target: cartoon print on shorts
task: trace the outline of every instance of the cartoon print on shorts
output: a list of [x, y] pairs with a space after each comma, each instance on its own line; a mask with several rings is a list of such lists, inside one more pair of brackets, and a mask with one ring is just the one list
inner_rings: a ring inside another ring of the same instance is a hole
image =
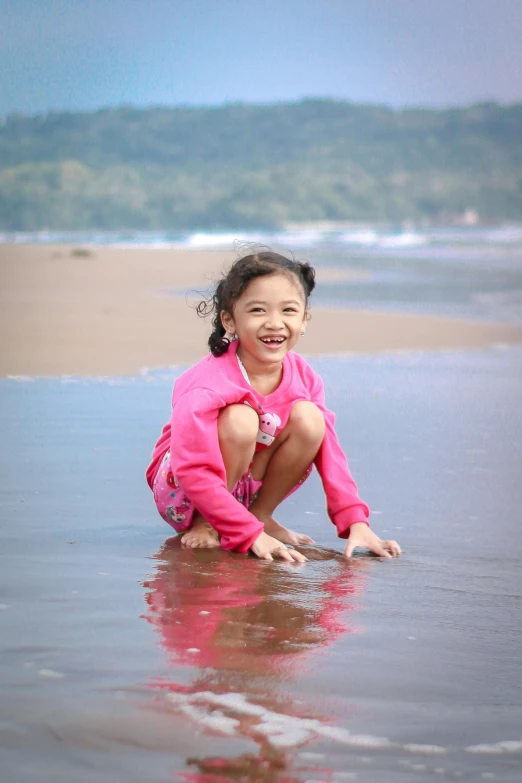
[[182, 513], [179, 513], [177, 509], [170, 505], [166, 507], [165, 512], [166, 517], [174, 524], [180, 524], [186, 520], [186, 515]]
[[273, 414], [264, 412], [259, 415], [259, 419], [260, 423], [259, 430], [256, 440], [259, 443], [269, 446], [274, 442], [276, 435], [277, 428], [281, 425], [281, 421], [277, 414]]
[[165, 508], [165, 513], [169, 520], [174, 523], [179, 524], [187, 519], [185, 512], [192, 507], [192, 503], [188, 498], [184, 497], [183, 501], [178, 506], [169, 505]]
[[167, 479], [167, 484], [171, 487], [176, 488], [180, 487], [179, 486], [171, 470], [167, 474], [166, 481]]

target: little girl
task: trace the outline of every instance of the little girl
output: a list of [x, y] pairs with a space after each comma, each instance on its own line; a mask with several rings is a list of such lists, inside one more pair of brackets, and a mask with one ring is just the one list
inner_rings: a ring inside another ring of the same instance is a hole
[[344, 552], [348, 558], [358, 546], [384, 557], [399, 556], [401, 549], [395, 541], [382, 541], [369, 529], [367, 505], [360, 499], [334, 428], [334, 414], [325, 407], [323, 381], [304, 359], [292, 351], [307, 326], [309, 297], [316, 283], [313, 267], [267, 250], [247, 255], [236, 261], [220, 281], [210, 302], [202, 302], [198, 307], [199, 315], [213, 314], [213, 331], [208, 341], [211, 353], [175, 380], [171, 415], [156, 445], [146, 474], [160, 515], [182, 536], [182, 544], [189, 547], [218, 547], [244, 553], [250, 551], [259, 558], [302, 562], [307, 559], [292, 546], [314, 543], [310, 537], [286, 529], [273, 518], [274, 510], [308, 478], [315, 463], [326, 494], [328, 514], [341, 538], [347, 539]]

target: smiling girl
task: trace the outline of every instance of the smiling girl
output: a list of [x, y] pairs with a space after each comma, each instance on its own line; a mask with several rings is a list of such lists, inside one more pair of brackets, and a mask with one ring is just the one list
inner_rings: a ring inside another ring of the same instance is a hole
[[209, 339], [210, 354], [179, 377], [174, 386], [171, 417], [158, 440], [146, 475], [160, 514], [181, 535], [184, 547], [218, 547], [244, 553], [250, 551], [260, 558], [303, 562], [307, 559], [294, 546], [314, 544], [310, 537], [284, 528], [273, 517], [276, 507], [306, 480], [315, 464], [323, 483], [329, 516], [341, 538], [347, 539], [344, 552], [348, 558], [356, 547], [362, 547], [387, 558], [401, 554], [396, 541], [382, 541], [368, 528], [369, 507], [360, 499], [334, 428], [334, 415], [325, 407], [323, 382], [318, 374], [293, 349], [307, 327], [309, 297], [315, 285], [315, 272], [309, 264], [292, 260], [267, 249], [238, 259], [220, 281], [210, 302], [202, 302], [198, 307], [199, 315], [213, 314], [213, 331]]

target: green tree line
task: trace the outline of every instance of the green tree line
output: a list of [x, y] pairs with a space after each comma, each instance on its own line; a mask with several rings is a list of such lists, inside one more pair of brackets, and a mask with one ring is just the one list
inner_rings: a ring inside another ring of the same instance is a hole
[[35, 116], [13, 114], [4, 119], [0, 127], [0, 230], [158, 229], [272, 227], [291, 221], [336, 220], [437, 222], [472, 208], [486, 221], [522, 220], [522, 104], [503, 106], [492, 103], [441, 110], [413, 109], [394, 110], [383, 106], [357, 105], [342, 101], [313, 99], [269, 105], [228, 104], [216, 107], [137, 108], [129, 107], [110, 108], [92, 112], [53, 112]]

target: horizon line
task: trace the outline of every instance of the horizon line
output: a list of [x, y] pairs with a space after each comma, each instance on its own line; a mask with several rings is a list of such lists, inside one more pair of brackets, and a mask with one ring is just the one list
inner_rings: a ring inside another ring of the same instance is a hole
[[493, 106], [501, 108], [513, 108], [522, 105], [522, 97], [518, 100], [507, 102], [487, 98], [460, 103], [450, 103], [442, 105], [414, 104], [393, 105], [382, 102], [362, 101], [356, 101], [343, 97], [320, 95], [311, 95], [293, 99], [264, 101], [248, 100], [226, 100], [214, 103], [190, 103], [186, 102], [174, 103], [130, 103], [126, 102], [110, 104], [103, 104], [97, 107], [71, 108], [52, 108], [32, 111], [19, 109], [14, 109], [7, 112], [0, 112], [0, 120], [4, 121], [11, 117], [40, 118], [48, 115], [65, 114], [91, 114], [122, 110], [125, 109], [144, 112], [152, 110], [217, 110], [232, 107], [252, 107], [267, 108], [284, 105], [288, 106], [314, 102], [344, 104], [362, 108], [375, 108], [387, 110], [393, 113], [414, 111], [431, 112], [442, 112], [456, 110], [466, 110], [480, 107]]

